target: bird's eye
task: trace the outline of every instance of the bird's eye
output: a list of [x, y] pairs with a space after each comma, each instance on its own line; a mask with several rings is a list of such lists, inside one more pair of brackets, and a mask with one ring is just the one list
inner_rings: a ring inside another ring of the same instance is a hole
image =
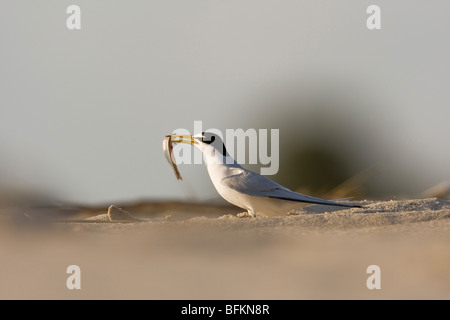
[[209, 139], [207, 137], [203, 136], [202, 138], [202, 142], [206, 144], [210, 144], [215, 140], [215, 136], [210, 136]]

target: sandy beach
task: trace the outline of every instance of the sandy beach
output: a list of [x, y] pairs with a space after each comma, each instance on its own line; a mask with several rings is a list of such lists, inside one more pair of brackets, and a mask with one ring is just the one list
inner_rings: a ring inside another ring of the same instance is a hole
[[[450, 299], [450, 201], [432, 198], [414, 200], [362, 201], [363, 208], [346, 209], [313, 205], [294, 210], [290, 215], [279, 217], [238, 217], [239, 208], [222, 205], [173, 202], [152, 202], [122, 206], [123, 212], [116, 208], [86, 208], [59, 208], [31, 210], [24, 215], [2, 214], [0, 292], [0, 299], [56, 299], [329, 299]], [[81, 290], [68, 290], [66, 268], [73, 263], [81, 268]], [[378, 265], [381, 270], [381, 290], [369, 290], [365, 283], [370, 275], [365, 272], [369, 265]]]

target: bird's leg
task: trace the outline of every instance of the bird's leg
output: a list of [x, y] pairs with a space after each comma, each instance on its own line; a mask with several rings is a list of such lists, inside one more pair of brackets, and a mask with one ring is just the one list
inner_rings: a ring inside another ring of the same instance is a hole
[[246, 212], [238, 213], [237, 216], [237, 218], [250, 218], [255, 217], [255, 213], [254, 215], [253, 211], [249, 210]]

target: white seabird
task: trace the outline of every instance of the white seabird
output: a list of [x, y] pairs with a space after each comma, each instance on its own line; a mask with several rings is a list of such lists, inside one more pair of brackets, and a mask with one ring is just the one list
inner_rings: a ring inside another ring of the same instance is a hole
[[259, 215], [270, 216], [284, 215], [296, 208], [300, 207], [300, 203], [309, 203], [334, 206], [353, 207], [359, 207], [358, 205], [342, 203], [313, 197], [294, 192], [287, 188], [273, 181], [266, 177], [246, 169], [239, 165], [227, 152], [224, 144], [219, 136], [213, 133], [203, 132], [202, 134], [196, 135], [170, 135], [172, 143], [184, 143], [193, 145], [201, 151], [211, 180], [217, 191], [224, 199], [233, 204], [248, 211], [251, 216]]

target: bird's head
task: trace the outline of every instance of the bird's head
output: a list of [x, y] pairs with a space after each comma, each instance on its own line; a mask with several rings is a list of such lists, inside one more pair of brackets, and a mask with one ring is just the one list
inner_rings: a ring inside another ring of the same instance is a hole
[[173, 143], [183, 143], [193, 145], [199, 149], [203, 153], [208, 163], [208, 160], [212, 160], [213, 158], [217, 161], [225, 161], [226, 158], [229, 157], [225, 145], [222, 140], [220, 136], [214, 133], [208, 132], [202, 132], [201, 134], [189, 135], [178, 135], [172, 134], [171, 137]]

